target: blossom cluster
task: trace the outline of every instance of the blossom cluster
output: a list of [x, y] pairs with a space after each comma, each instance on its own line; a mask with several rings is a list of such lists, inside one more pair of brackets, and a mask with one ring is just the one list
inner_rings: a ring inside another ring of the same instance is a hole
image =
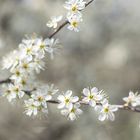
[[[36, 116], [41, 113], [48, 115], [48, 103], [54, 103], [58, 105], [57, 108], [60, 109], [61, 114], [65, 116], [69, 120], [73, 121], [77, 119], [83, 112], [81, 108], [82, 105], [90, 106], [94, 110], [99, 114], [98, 119], [101, 121], [109, 120], [114, 121], [115, 119], [115, 112], [120, 108], [127, 108], [132, 107], [134, 108], [140, 105], [140, 95], [131, 91], [129, 92], [129, 96], [122, 99], [125, 101], [124, 105], [118, 106], [120, 105], [112, 105], [110, 104], [106, 95], [103, 90], [99, 90], [95, 87], [89, 87], [82, 90], [82, 97], [74, 96], [73, 97], [73, 93], [70, 89], [65, 92], [61, 92], [56, 88], [55, 88], [53, 84], [51, 86], [38, 83], [35, 82], [36, 74], [40, 73], [40, 71], [45, 69], [45, 61], [44, 63], [45, 54], [48, 53], [53, 60], [54, 54], [58, 52], [59, 46], [59, 40], [51, 37], [61, 29], [57, 28], [58, 24], [63, 18], [63, 16], [59, 16], [57, 17], [52, 17], [50, 21], [47, 24], [48, 27], [56, 29], [56, 31], [52, 34], [52, 36], [45, 39], [36, 36], [26, 37], [26, 39], [23, 39], [17, 50], [13, 51], [3, 58], [2, 62], [3, 66], [2, 65], [3, 69], [8, 69], [12, 75], [9, 78], [9, 83], [4, 87], [4, 91], [3, 95], [7, 97], [8, 101], [11, 102], [16, 101], [16, 99], [20, 99], [24, 97], [25, 94], [28, 95], [26, 100], [24, 100], [25, 114], [29, 116]], [[81, 11], [86, 7], [86, 2], [83, 0], [69, 0], [64, 3], [64, 8], [68, 10], [66, 17], [66, 21], [69, 23], [68, 28], [69, 30], [73, 30], [77, 32], [79, 31], [79, 23], [83, 20]], [[57, 95], [56, 99], [54, 95]]]
[[15, 99], [20, 98], [22, 98], [24, 95], [26, 90], [31, 90], [35, 85], [33, 81], [35, 80], [35, 73], [40, 73], [40, 70], [44, 70], [45, 66], [44, 60], [45, 54], [46, 52], [50, 54], [51, 58], [55, 57], [54, 56], [54, 53], [57, 52], [58, 47], [59, 43], [58, 40], [53, 39], [46, 38], [48, 39], [43, 40], [43, 38], [35, 36], [36, 37], [28, 37], [25, 39], [23, 39], [21, 44], [19, 44], [19, 49], [12, 52], [5, 57], [3, 59], [3, 63], [2, 61], [3, 67], [3, 69], [9, 69], [11, 74], [10, 78], [9, 78], [11, 81], [11, 83], [7, 85], [4, 96], [6, 96], [10, 102]]
[[[79, 23], [83, 21], [81, 10], [83, 10], [85, 8], [86, 4], [87, 3], [83, 0], [69, 0], [65, 2], [64, 7], [67, 11], [68, 9], [68, 12], [66, 16], [66, 18], [69, 24], [68, 29], [71, 30], [76, 31], [74, 32], [79, 32]], [[58, 22], [60, 22], [62, 20], [63, 16], [62, 15], [57, 17], [52, 17], [50, 21], [47, 24], [48, 27], [51, 28], [55, 28], [53, 29], [57, 28]]]
[[51, 90], [47, 90], [50, 88], [47, 88], [43, 87], [42, 90], [35, 91], [35, 95], [34, 92], [31, 96], [31, 98], [25, 101], [26, 114], [30, 116], [32, 115], [35, 116], [39, 113], [42, 112], [46, 114], [48, 113], [47, 102], [52, 101], [53, 97], [51, 96], [55, 94], [55, 93], [59, 93], [58, 98], [57, 96], [58, 109], [61, 109], [61, 114], [68, 118], [68, 120], [75, 121], [83, 112], [81, 108], [80, 109], [81, 105], [88, 105], [94, 108], [94, 110], [98, 112], [99, 113], [99, 117], [98, 118], [100, 121], [109, 120], [113, 121], [115, 118], [114, 111], [115, 113], [118, 109], [119, 108], [115, 105], [110, 105], [105, 95], [102, 90], [100, 92], [96, 87], [90, 88], [84, 88], [82, 94], [83, 92], [83, 96], [81, 97], [82, 101], [81, 99], [80, 101], [78, 96], [73, 96], [71, 90], [67, 90], [66, 92], [62, 93], [58, 92], [58, 89], [51, 88]]
[[47, 86], [45, 85], [41, 86], [41, 87], [34, 91], [29, 99], [24, 101], [25, 105], [25, 109], [26, 109], [25, 111], [26, 115], [31, 116], [31, 115], [35, 116], [39, 113], [37, 112], [41, 112], [47, 114], [48, 112], [47, 102], [51, 100], [52, 99], [52, 95], [56, 94], [58, 91], [59, 90], [55, 88], [53, 84], [51, 86], [47, 85]]

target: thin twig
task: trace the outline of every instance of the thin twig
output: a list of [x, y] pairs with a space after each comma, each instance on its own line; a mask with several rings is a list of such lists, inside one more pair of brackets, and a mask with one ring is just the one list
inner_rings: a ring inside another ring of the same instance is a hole
[[8, 77], [7, 79], [3, 80], [0, 81], [0, 84], [11, 83], [11, 81]]

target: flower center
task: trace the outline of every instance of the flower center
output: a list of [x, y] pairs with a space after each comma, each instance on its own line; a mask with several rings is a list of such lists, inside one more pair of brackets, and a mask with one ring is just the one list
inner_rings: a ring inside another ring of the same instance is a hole
[[109, 109], [108, 108], [104, 108], [104, 112], [107, 113], [109, 112]]
[[22, 80], [21, 83], [23, 86], [26, 85], [26, 81], [24, 80]]
[[39, 96], [38, 99], [38, 101], [43, 101], [43, 97], [41, 96]]
[[41, 46], [40, 44], [40, 49], [44, 49], [45, 47], [46, 46], [42, 44]]
[[71, 111], [73, 114], [75, 111], [74, 107]]
[[78, 26], [78, 22], [76, 21], [74, 21], [71, 23], [73, 27], [77, 27]]
[[93, 97], [95, 96], [91, 95], [90, 94], [89, 99], [93, 99]]
[[14, 73], [18, 76], [20, 76], [20, 72], [18, 71], [17, 71]]
[[28, 64], [26, 63], [24, 63], [23, 66], [24, 69], [27, 69], [28, 68]]
[[73, 5], [71, 10], [74, 12], [78, 11], [77, 10], [77, 6], [75, 5]]
[[14, 90], [17, 94], [19, 92], [19, 88], [15, 88]]
[[68, 103], [69, 103], [69, 99], [66, 99], [65, 102]]
[[27, 54], [31, 53], [31, 49], [29, 48], [28, 47], [26, 51], [27, 53]]

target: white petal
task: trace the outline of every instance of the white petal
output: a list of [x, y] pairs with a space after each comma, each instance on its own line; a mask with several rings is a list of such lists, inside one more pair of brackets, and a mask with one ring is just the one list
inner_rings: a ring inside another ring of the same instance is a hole
[[115, 119], [115, 115], [111, 112], [107, 115], [109, 115], [109, 119], [112, 121], [116, 120]]
[[72, 94], [72, 92], [73, 91], [69, 90], [65, 93], [65, 97], [69, 98]]
[[108, 106], [108, 100], [106, 99], [105, 98], [102, 102], [103, 106]]
[[35, 115], [36, 117], [37, 113], [37, 109], [36, 107], [33, 111], [33, 115]]
[[66, 103], [66, 108], [70, 109], [70, 111], [73, 107], [73, 104], [72, 103], [68, 103], [67, 105]]
[[77, 109], [76, 112], [76, 114], [80, 115], [81, 114], [84, 112], [80, 109]]
[[133, 92], [131, 91], [130, 90], [129, 95], [130, 97], [134, 97], [135, 96]]
[[67, 111], [69, 110], [63, 109], [65, 110], [61, 110], [61, 114], [65, 116], [67, 116], [69, 112]]
[[79, 97], [75, 96], [71, 98], [71, 101], [74, 103], [78, 101], [79, 99]]
[[21, 91], [20, 91], [18, 95], [20, 99], [21, 98], [23, 97], [25, 93]]
[[69, 119], [72, 121], [74, 121], [76, 119], [76, 115], [74, 113], [70, 113], [69, 115]]
[[102, 113], [101, 113], [98, 118], [100, 121], [104, 121], [106, 118], [106, 114]]
[[85, 97], [81, 100], [85, 103], [89, 103], [89, 100], [91, 100], [87, 97]]
[[99, 90], [95, 87], [91, 89], [92, 94], [93, 93], [97, 93], [98, 91]]
[[89, 89], [85, 88], [83, 90], [83, 94], [86, 96], [90, 96], [90, 92]]
[[90, 100], [89, 103], [90, 106], [95, 107], [96, 106], [96, 102], [94, 100]]
[[51, 95], [47, 95], [45, 98], [46, 102], [47, 101], [52, 99], [52, 96]]
[[26, 111], [26, 115], [31, 116], [32, 114], [32, 110], [30, 109]]
[[101, 112], [103, 108], [103, 107], [98, 105], [97, 106], [96, 105], [94, 109], [96, 110], [94, 111]]
[[59, 104], [58, 105], [59, 110], [60, 109], [65, 107], [65, 103], [63, 102]]
[[65, 99], [66, 98], [62, 95], [60, 95], [56, 98], [60, 101], [63, 102]]
[[123, 99], [126, 103], [127, 102], [129, 101], [128, 98], [128, 97], [124, 97]]
[[114, 112], [118, 110], [118, 107], [114, 105], [110, 105], [109, 108], [110, 111]]

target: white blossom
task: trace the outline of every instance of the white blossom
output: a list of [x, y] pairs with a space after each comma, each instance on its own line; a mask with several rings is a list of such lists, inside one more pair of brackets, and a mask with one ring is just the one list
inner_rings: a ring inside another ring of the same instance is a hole
[[108, 120], [114, 121], [115, 119], [114, 111], [115, 113], [118, 109], [118, 107], [114, 105], [111, 105], [109, 104], [107, 99], [105, 99], [103, 100], [101, 105], [95, 106], [95, 110], [99, 112], [99, 117], [97, 118], [101, 121], [103, 121], [107, 119]]
[[47, 101], [50, 100], [50, 96], [49, 96], [45, 93], [40, 92], [42, 91], [36, 90], [38, 91], [34, 91], [36, 92], [32, 94], [31, 97], [32, 98], [37, 102], [38, 102], [39, 106], [44, 107], [42, 108], [47, 108]]
[[83, 91], [84, 97], [82, 101], [90, 105], [90, 106], [95, 107], [96, 106], [96, 102], [97, 103], [103, 99], [102, 91], [97, 91], [99, 90], [95, 87], [91, 89], [87, 88], [84, 88]]
[[61, 110], [61, 114], [65, 116], [70, 120], [73, 121], [78, 117], [80, 116], [78, 115], [81, 115], [83, 111], [79, 108], [81, 106], [79, 105], [81, 104], [77, 103], [72, 106], [68, 108]]
[[33, 101], [35, 100], [31, 98], [29, 99], [24, 101], [25, 105], [25, 109], [27, 109], [25, 111], [26, 115], [31, 116], [32, 115], [36, 116], [38, 112], [38, 108], [40, 104], [36, 101]]
[[83, 10], [85, 7], [86, 2], [83, 0], [69, 0], [65, 2], [64, 7], [65, 8], [68, 10], [69, 10], [70, 13], [81, 13], [79, 11]]
[[9, 84], [8, 86], [4, 92], [3, 96], [5, 96], [8, 100], [10, 102], [14, 99], [16, 98], [16, 94], [15, 94], [12, 92], [11, 91], [9, 88]]
[[66, 108], [70, 108], [74, 105], [72, 104], [75, 103], [80, 99], [76, 96], [72, 96], [72, 92], [73, 91], [70, 90], [66, 91], [63, 95], [59, 95], [57, 98], [59, 102], [58, 108], [60, 109], [66, 107]]
[[21, 69], [18, 67], [17, 67], [11, 71], [12, 75], [10, 78], [12, 80], [17, 81], [15, 80], [20, 80], [22, 77], [27, 75], [27, 73], [24, 73], [23, 69]]
[[81, 15], [76, 15], [70, 16], [72, 15], [68, 16], [70, 15], [67, 16], [69, 22], [68, 29], [71, 30], [76, 31], [74, 32], [79, 32], [79, 22], [82, 22], [82, 18]]
[[28, 40], [23, 40], [25, 41], [22, 41], [26, 43], [21, 43], [19, 46], [19, 47], [21, 54], [22, 58], [26, 58], [27, 60], [32, 61], [34, 53], [33, 41], [31, 40], [32, 41]]
[[52, 17], [50, 21], [47, 22], [49, 23], [45, 24], [50, 28], [55, 28], [53, 29], [57, 28], [58, 24], [58, 22], [60, 22], [62, 20], [63, 16], [58, 16], [56, 17]]
[[10, 103], [13, 99], [17, 99], [18, 98], [19, 99], [23, 97], [25, 93], [24, 92], [23, 90], [22, 92], [22, 87], [21, 87], [18, 85], [9, 84], [7, 89], [4, 94], [4, 97], [5, 95]]
[[[47, 47], [49, 44], [49, 39], [45, 40], [42, 39], [44, 38], [38, 38], [35, 40], [34, 49], [36, 57], [41, 59], [45, 57], [45, 52], [47, 51]], [[47, 43], [47, 41], [48, 41], [48, 42]]]
[[126, 105], [127, 105], [131, 104], [133, 107], [137, 107], [135, 106], [140, 105], [140, 95], [137, 94], [139, 93], [135, 93], [131, 91], [130, 90], [129, 95], [128, 97], [124, 97], [123, 99], [126, 103]]

